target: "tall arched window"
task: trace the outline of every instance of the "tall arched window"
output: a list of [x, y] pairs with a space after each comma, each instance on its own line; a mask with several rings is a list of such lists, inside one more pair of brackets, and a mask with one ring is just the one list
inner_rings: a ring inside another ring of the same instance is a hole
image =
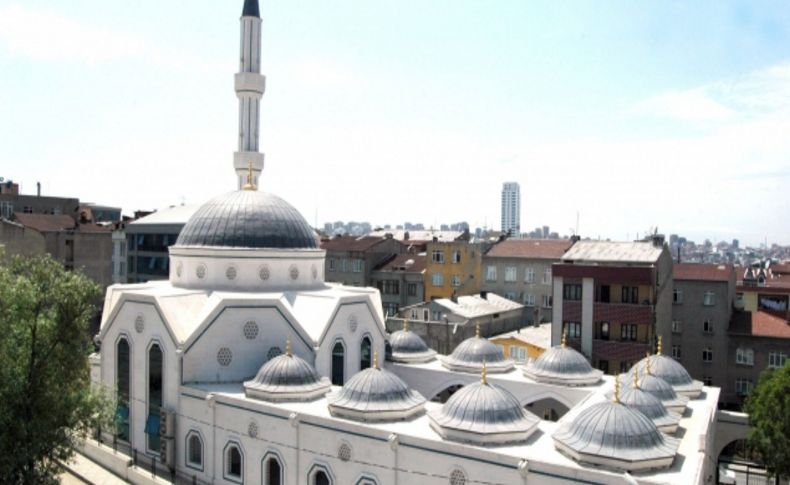
[[160, 414], [163, 401], [162, 385], [163, 371], [163, 356], [162, 351], [159, 345], [155, 343], [150, 347], [148, 354], [148, 413], [145, 430], [147, 437], [148, 449], [159, 454], [160, 448], [160, 439], [159, 435], [160, 423]]
[[371, 345], [371, 341], [369, 337], [365, 336], [362, 340], [360, 344], [360, 370], [368, 369], [372, 364]]
[[241, 451], [236, 444], [231, 444], [227, 446], [225, 454], [225, 464], [224, 469], [225, 473], [225, 477], [235, 480], [242, 480], [243, 461]]
[[265, 485], [283, 485], [282, 469], [279, 460], [274, 456], [272, 456], [266, 460], [265, 465]]
[[344, 359], [345, 350], [343, 344], [339, 341], [335, 343], [332, 352], [332, 366], [331, 370], [332, 384], [340, 386], [344, 385], [344, 371], [345, 357]]
[[314, 484], [312, 485], [331, 485], [331, 482], [328, 476], [323, 470], [320, 470], [315, 473], [314, 478]]
[[203, 445], [200, 437], [197, 432], [193, 431], [189, 433], [187, 440], [187, 465], [192, 468], [197, 468], [201, 470], [203, 469]]
[[116, 354], [116, 395], [117, 399], [116, 418], [116, 432], [118, 439], [125, 441], [129, 441], [129, 408], [130, 386], [130, 348], [127, 339], [122, 337], [117, 343]]

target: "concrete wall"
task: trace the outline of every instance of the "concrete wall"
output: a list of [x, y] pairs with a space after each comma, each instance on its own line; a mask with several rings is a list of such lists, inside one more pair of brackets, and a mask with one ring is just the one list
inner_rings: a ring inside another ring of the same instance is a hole
[[[535, 306], [529, 306], [524, 310], [524, 322], [532, 325], [537, 319], [540, 323], [552, 321], [551, 306], [543, 306], [544, 296], [551, 297], [553, 293], [552, 288], [552, 279], [549, 272], [549, 279], [545, 283], [544, 278], [545, 271], [550, 269], [555, 260], [514, 258], [496, 258], [483, 256], [481, 272], [482, 282], [482, 289], [507, 298], [510, 293], [513, 300], [528, 306], [528, 294], [532, 296]], [[505, 281], [505, 274], [508, 267], [516, 268], [516, 281], [512, 282]], [[489, 266], [496, 266], [496, 280], [492, 281], [487, 278]], [[534, 280], [530, 282], [525, 281], [528, 268], [534, 271]]]
[[46, 244], [44, 236], [39, 232], [35, 230], [13, 222], [5, 220], [0, 220], [0, 244], [4, 245], [3, 257], [7, 259], [15, 255], [30, 256], [46, 253]]

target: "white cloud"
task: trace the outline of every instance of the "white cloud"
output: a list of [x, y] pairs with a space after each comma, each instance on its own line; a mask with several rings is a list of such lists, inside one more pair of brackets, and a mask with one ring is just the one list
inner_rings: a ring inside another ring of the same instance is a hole
[[723, 120], [731, 117], [735, 113], [731, 109], [714, 100], [705, 89], [696, 89], [687, 91], [680, 91], [665, 93], [640, 101], [632, 108], [632, 112], [642, 114], [693, 122]]

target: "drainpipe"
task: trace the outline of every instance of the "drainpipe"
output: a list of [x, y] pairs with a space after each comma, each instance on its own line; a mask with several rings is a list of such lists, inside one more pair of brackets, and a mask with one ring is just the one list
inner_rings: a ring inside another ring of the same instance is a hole
[[213, 393], [209, 393], [205, 398], [208, 405], [212, 410], [212, 450], [213, 448], [212, 457], [212, 483], [216, 482], [216, 449], [217, 451], [216, 442], [216, 397]]
[[398, 479], [399, 469], [398, 471], [399, 463], [399, 455], [398, 451], [399, 445], [399, 436], [394, 433], [389, 435], [388, 440], [390, 447], [393, 451], [394, 455], [394, 464], [393, 468], [394, 472], [394, 485], [398, 485]]
[[[301, 473], [299, 464], [301, 451], [300, 445], [299, 434], [299, 415], [296, 413], [291, 413], [288, 418], [291, 425], [295, 430], [295, 442], [296, 460], [296, 464], [295, 469], [297, 476]], [[298, 484], [298, 477], [297, 482]]]

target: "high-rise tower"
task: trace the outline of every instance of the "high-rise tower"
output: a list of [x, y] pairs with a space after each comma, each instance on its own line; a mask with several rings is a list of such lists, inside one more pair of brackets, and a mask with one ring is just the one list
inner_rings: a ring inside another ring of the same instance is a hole
[[514, 182], [504, 182], [501, 197], [501, 231], [504, 233], [510, 232], [511, 237], [519, 238], [521, 233], [520, 228], [520, 188], [518, 183]]
[[259, 185], [259, 179], [264, 163], [264, 154], [259, 152], [259, 129], [260, 101], [265, 89], [265, 77], [260, 74], [261, 48], [261, 21], [258, 0], [245, 0], [241, 20], [241, 45], [239, 73], [235, 74], [235, 89], [239, 102], [239, 120], [238, 149], [234, 154], [234, 168], [236, 172], [238, 188], [242, 188], [247, 181], [249, 167], [251, 163], [253, 176], [253, 185]]

